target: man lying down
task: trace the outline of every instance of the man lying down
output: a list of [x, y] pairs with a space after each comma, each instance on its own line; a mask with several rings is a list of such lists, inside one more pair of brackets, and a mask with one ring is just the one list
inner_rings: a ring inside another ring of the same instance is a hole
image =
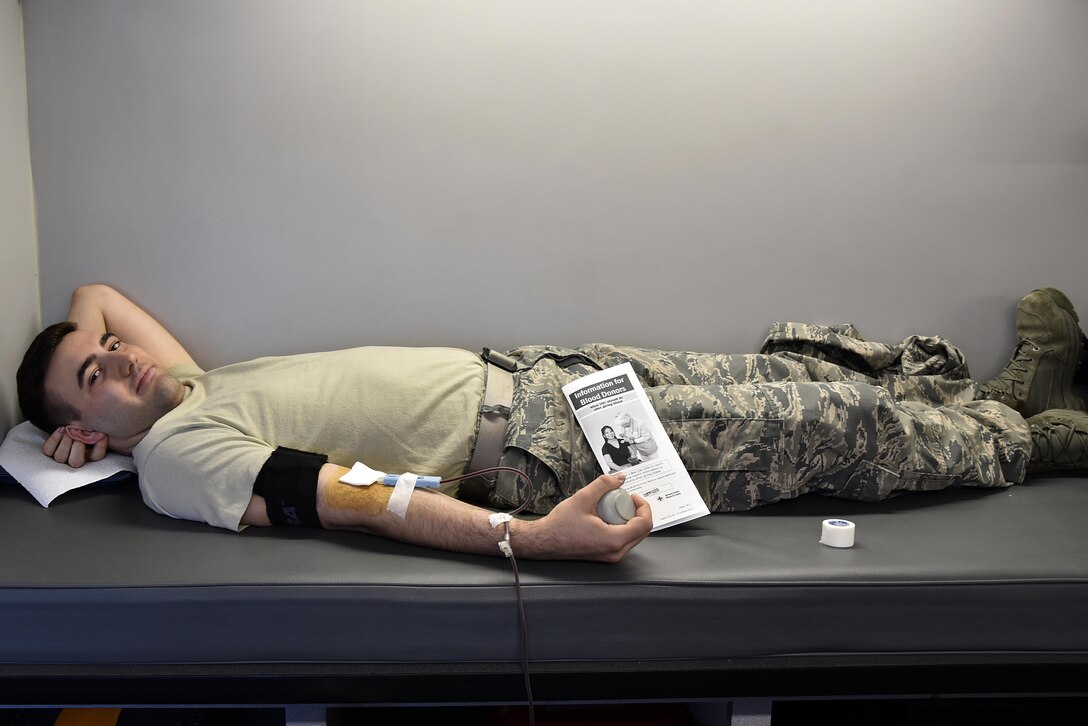
[[853, 328], [776, 323], [759, 355], [679, 353], [594, 344], [575, 349], [547, 346], [523, 347], [489, 359], [461, 350], [376, 347], [254, 360], [204, 372], [170, 333], [136, 304], [106, 285], [88, 285], [74, 291], [68, 321], [50, 326], [33, 341], [17, 374], [22, 413], [50, 435], [43, 453], [76, 468], [113, 450], [134, 455], [144, 502], [156, 512], [236, 530], [246, 525], [292, 524], [337, 529], [354, 529], [435, 548], [496, 555], [498, 537], [481, 505], [511, 509], [529, 492], [508, 472], [457, 492], [416, 491], [403, 518], [387, 511], [390, 487], [355, 488], [338, 481], [357, 460], [379, 470], [449, 477], [499, 464], [524, 471], [534, 483], [527, 510], [544, 516], [510, 524], [510, 544], [519, 558], [619, 561], [652, 530], [650, 504], [636, 495], [636, 514], [626, 525], [608, 525], [595, 514], [598, 500], [623, 482], [622, 474], [599, 476], [593, 451], [573, 421], [560, 389], [572, 379], [629, 360], [711, 511], [738, 511], [812, 492], [865, 501], [950, 486], [1007, 487], [1038, 471], [1088, 468], [1088, 412], [1073, 388], [1086, 343], [1069, 298], [1054, 289], [1037, 290], [1021, 300], [1015, 316], [1019, 343], [1009, 364], [994, 380], [980, 384], [970, 380], [961, 353], [942, 338], [914, 336], [896, 346], [863, 341]]

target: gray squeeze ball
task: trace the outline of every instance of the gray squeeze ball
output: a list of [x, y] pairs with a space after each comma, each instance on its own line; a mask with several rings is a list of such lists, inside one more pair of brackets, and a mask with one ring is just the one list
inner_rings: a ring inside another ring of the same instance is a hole
[[597, 511], [600, 518], [609, 524], [618, 525], [624, 524], [634, 516], [636, 509], [633, 501], [629, 493], [622, 489], [616, 489], [608, 492], [602, 497], [598, 504]]

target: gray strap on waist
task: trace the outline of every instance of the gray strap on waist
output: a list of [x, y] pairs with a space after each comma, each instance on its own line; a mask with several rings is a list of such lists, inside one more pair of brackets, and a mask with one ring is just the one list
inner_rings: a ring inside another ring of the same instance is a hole
[[497, 465], [504, 451], [504, 443], [513, 392], [513, 360], [484, 348], [483, 356], [486, 363], [486, 383], [479, 421], [479, 429], [472, 457], [467, 472], [471, 472]]

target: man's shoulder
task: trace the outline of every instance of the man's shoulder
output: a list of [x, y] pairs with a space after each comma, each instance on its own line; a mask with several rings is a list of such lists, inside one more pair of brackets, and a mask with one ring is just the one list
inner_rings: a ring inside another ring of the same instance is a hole
[[184, 363], [173, 366], [168, 369], [168, 373], [179, 379], [183, 379], [194, 378], [202, 375], [206, 372], [194, 363]]

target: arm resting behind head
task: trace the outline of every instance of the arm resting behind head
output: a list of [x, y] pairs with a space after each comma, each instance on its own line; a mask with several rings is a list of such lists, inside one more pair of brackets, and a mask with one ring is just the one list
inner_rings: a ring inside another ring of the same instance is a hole
[[77, 287], [72, 296], [68, 318], [82, 329], [100, 333], [111, 332], [127, 343], [140, 347], [165, 368], [194, 363], [192, 358], [181, 344], [151, 315], [112, 287], [100, 283]]

